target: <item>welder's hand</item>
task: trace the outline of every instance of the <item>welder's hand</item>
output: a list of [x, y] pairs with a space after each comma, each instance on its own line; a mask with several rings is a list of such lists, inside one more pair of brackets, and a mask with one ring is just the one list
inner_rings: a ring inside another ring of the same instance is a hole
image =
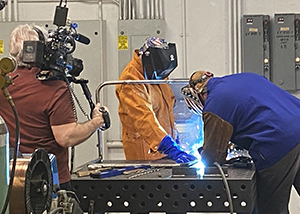
[[[110, 121], [106, 121], [109, 120], [109, 115], [107, 120], [107, 116], [105, 117], [103, 110], [101, 110], [101, 108], [105, 110], [107, 113], [108, 115], [108, 109], [107, 108], [100, 105], [100, 103], [97, 103], [95, 106], [94, 110], [93, 108], [92, 116], [93, 120], [97, 120], [99, 124], [99, 127], [100, 129], [109, 128], [110, 125]], [[109, 124], [107, 124], [108, 122]]]
[[170, 158], [178, 163], [185, 163], [197, 160], [197, 158], [192, 155], [190, 155], [183, 151], [175, 142], [171, 137], [170, 135], [166, 135], [160, 143], [158, 150], [160, 152], [164, 154], [167, 154]]

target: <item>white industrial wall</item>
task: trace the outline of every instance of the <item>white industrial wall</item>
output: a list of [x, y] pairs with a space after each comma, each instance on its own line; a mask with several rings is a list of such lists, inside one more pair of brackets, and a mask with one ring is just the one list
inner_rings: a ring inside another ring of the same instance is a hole
[[[241, 38], [240, 34], [241, 30], [241, 25], [240, 21], [243, 14], [263, 14], [270, 15], [272, 19], [274, 13], [300, 13], [300, 1], [290, 0], [281, 1], [275, 0], [163, 0], [163, 18], [165, 21], [165, 37], [168, 41], [177, 43], [179, 64], [176, 70], [171, 74], [171, 78], [178, 78], [187, 77], [194, 71], [200, 69], [205, 69], [214, 72], [216, 76], [239, 72], [241, 67]], [[87, 0], [80, 1], [68, 1], [69, 17], [73, 20], [94, 20], [101, 19], [105, 20], [105, 28], [104, 30], [105, 42], [103, 47], [105, 55], [104, 72], [104, 78], [100, 81], [117, 80], [119, 76], [118, 65], [118, 31], [119, 9], [118, 0], [105, 0], [101, 1]], [[53, 20], [54, 8], [58, 5], [59, 1], [26, 0], [18, 1], [14, 0], [5, 10], [5, 15], [0, 16], [1, 21], [26, 21], [31, 22], [38, 21]], [[98, 152], [96, 146], [98, 138], [94, 135], [92, 139], [85, 143], [76, 147], [75, 166], [82, 164], [98, 157]], [[120, 146], [120, 126], [117, 124], [113, 124], [109, 134], [104, 136], [105, 141], [109, 141], [111, 149], [107, 151], [106, 158], [115, 159], [123, 159], [124, 155]], [[293, 190], [291, 205], [291, 213], [300, 213], [299, 198]], [[112, 117], [117, 117], [117, 99], [113, 102], [103, 104], [108, 106]], [[93, 77], [93, 72], [100, 72], [96, 70], [94, 71], [83, 71], [86, 77], [92, 79]], [[8, 10], [9, 6], [18, 10], [17, 14], [13, 12], [11, 17]], [[113, 95], [114, 87], [109, 87], [109, 95]], [[96, 86], [92, 84], [91, 91], [96, 91]]]

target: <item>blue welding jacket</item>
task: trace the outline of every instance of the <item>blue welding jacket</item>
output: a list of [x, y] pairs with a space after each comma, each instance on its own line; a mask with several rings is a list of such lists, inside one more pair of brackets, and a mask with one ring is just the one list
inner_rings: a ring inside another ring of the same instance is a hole
[[215, 77], [209, 80], [207, 86], [208, 92], [204, 107], [203, 112], [212, 112], [231, 124], [233, 127], [233, 133], [230, 141], [248, 150], [255, 164], [257, 170], [261, 170], [273, 165], [300, 143], [300, 100], [294, 96], [278, 87], [264, 77], [260, 75], [252, 73], [241, 73], [220, 77]]

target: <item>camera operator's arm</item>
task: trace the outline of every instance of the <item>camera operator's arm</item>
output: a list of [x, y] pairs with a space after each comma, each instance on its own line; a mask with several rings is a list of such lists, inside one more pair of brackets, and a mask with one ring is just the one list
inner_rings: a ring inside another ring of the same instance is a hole
[[93, 112], [93, 118], [90, 120], [84, 123], [71, 123], [60, 125], [55, 126], [51, 126], [53, 133], [57, 143], [63, 147], [68, 147], [77, 145], [83, 142], [89, 138], [97, 129], [102, 127], [104, 125], [104, 121], [102, 115], [102, 114], [99, 110], [101, 106], [99, 105], [101, 104], [97, 103]]

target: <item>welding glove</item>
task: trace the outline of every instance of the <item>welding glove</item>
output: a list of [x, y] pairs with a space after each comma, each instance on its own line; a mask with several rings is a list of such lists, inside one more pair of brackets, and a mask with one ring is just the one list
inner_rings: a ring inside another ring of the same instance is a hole
[[183, 151], [176, 143], [172, 138], [170, 135], [166, 135], [160, 143], [158, 150], [160, 152], [164, 154], [167, 154], [170, 158], [178, 163], [185, 163], [197, 160], [197, 158], [192, 155], [190, 155]]
[[201, 159], [205, 166], [209, 166], [214, 164], [215, 161], [220, 164], [224, 163], [227, 155], [227, 151], [229, 144], [229, 142], [233, 132], [233, 126], [229, 123], [218, 116], [210, 112], [203, 112], [202, 116], [204, 124], [204, 141], [203, 148], [201, 152]]

